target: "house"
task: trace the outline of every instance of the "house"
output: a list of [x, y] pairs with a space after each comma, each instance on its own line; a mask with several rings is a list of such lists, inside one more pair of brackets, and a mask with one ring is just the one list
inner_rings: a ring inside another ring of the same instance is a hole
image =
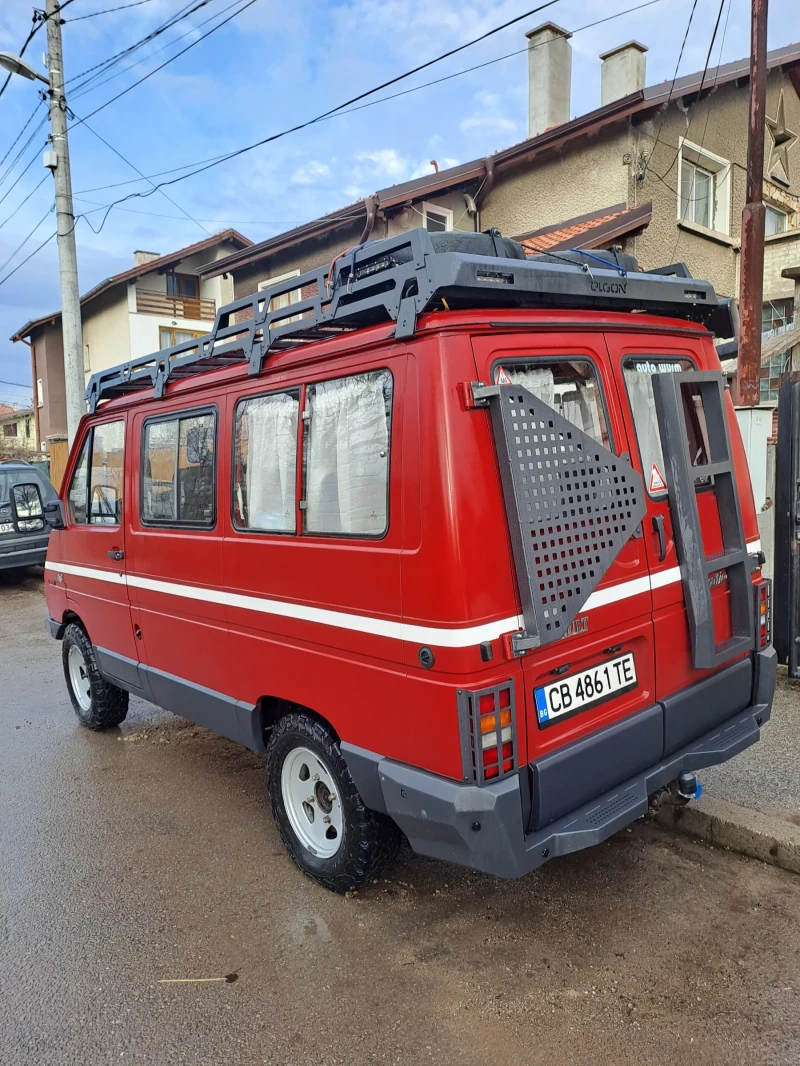
[[[550, 22], [528, 33], [529, 137], [521, 143], [480, 159], [379, 191], [337, 211], [206, 264], [198, 272], [202, 280], [230, 275], [237, 298], [300, 274], [367, 240], [396, 235], [419, 224], [431, 230], [483, 230], [493, 226], [523, 241], [529, 252], [619, 246], [636, 256], [645, 269], [685, 261], [694, 276], [710, 279], [721, 296], [738, 296], [741, 215], [745, 200], [748, 113], [749, 57], [654, 86], [646, 87], [646, 47], [634, 40], [601, 55], [600, 108], [574, 118], [570, 116], [571, 56], [570, 34]], [[800, 44], [793, 44], [768, 54], [764, 192], [768, 215], [765, 264], [765, 326], [789, 321], [792, 292], [780, 272], [800, 247], [800, 59]], [[289, 303], [301, 299], [299, 288], [292, 292]]]
[[33, 407], [22, 407], [0, 404], [0, 459], [7, 458], [37, 458], [37, 443], [34, 411]]
[[[85, 379], [97, 371], [208, 332], [212, 325], [219, 306], [234, 299], [231, 279], [220, 276], [201, 280], [199, 267], [248, 247], [253, 243], [234, 229], [227, 229], [204, 240], [167, 255], [145, 251], [135, 251], [133, 267], [103, 281], [81, 297]], [[60, 311], [29, 321], [10, 339], [30, 344], [35, 398], [35, 431], [43, 452], [48, 450], [48, 442], [66, 439], [66, 408]]]

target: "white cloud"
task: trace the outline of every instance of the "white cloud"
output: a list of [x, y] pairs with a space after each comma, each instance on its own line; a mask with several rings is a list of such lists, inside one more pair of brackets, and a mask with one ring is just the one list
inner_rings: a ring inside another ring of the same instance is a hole
[[310, 160], [309, 162], [297, 167], [294, 171], [290, 180], [294, 184], [312, 184], [317, 182], [321, 178], [327, 177], [330, 173], [330, 168], [328, 165], [315, 160]]
[[506, 118], [496, 115], [489, 115], [474, 113], [461, 121], [459, 128], [462, 133], [466, 134], [476, 130], [488, 133], [499, 133], [512, 134], [518, 129], [516, 123]]
[[355, 154], [354, 176], [357, 181], [361, 178], [372, 177], [376, 179], [390, 179], [394, 181], [403, 180], [407, 177], [411, 165], [408, 158], [400, 155], [395, 149], [380, 149], [371, 151], [360, 151]]

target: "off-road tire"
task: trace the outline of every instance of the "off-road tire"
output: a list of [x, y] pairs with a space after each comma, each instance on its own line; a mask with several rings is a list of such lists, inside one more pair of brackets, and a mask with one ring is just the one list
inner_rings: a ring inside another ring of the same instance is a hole
[[[324, 721], [310, 711], [300, 710], [286, 715], [273, 727], [267, 747], [266, 768], [267, 787], [274, 819], [283, 842], [297, 866], [311, 878], [323, 886], [340, 894], [358, 889], [373, 880], [394, 855], [399, 847], [401, 834], [395, 823], [385, 815], [366, 807], [358, 791], [344, 759], [336, 736]], [[330, 859], [313, 855], [296, 835], [286, 811], [281, 788], [281, 774], [284, 761], [295, 747], [306, 747], [319, 754], [333, 776], [341, 801], [343, 820], [343, 839], [338, 851]]]
[[[101, 731], [116, 727], [125, 719], [128, 711], [129, 693], [104, 680], [99, 670], [93, 645], [84, 629], [76, 623], [71, 623], [66, 628], [62, 641], [62, 660], [67, 687], [74, 710], [81, 724], [94, 731]], [[74, 645], [79, 648], [86, 664], [88, 679], [90, 684], [91, 704], [88, 710], [83, 709], [76, 697], [71, 680], [68, 661], [69, 649]]]

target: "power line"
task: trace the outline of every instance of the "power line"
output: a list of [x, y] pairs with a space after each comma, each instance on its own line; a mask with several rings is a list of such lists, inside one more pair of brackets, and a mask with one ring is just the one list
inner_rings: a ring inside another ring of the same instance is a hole
[[[87, 123], [85, 119], [80, 118], [80, 116], [75, 115], [76, 120], [83, 125], [98, 139], [124, 162], [139, 174], [142, 179], [147, 180], [140, 169], [128, 159]], [[170, 203], [181, 211], [185, 217], [195, 224], [205, 233], [209, 236], [212, 236], [211, 232], [189, 213], [189, 212], [162, 190], [161, 195]], [[155, 187], [151, 181], [150, 183], [155, 190]]]
[[[440, 78], [429, 81], [402, 91], [359, 106], [331, 113], [330, 117], [351, 114], [359, 110], [393, 100], [428, 87], [436, 85], [495, 64], [529, 51], [526, 47], [458, 71]], [[646, 0], [644, 2], [576, 28], [570, 32], [574, 35], [612, 20], [662, 2], [662, 0]], [[218, 155], [146, 175], [148, 180], [211, 163], [223, 161], [233, 157], [234, 153], [222, 153]], [[117, 188], [128, 184], [137, 183], [135, 179], [78, 190], [77, 195]], [[533, 47], [543, 47], [542, 43]], [[258, 147], [262, 142], [258, 142], [254, 147]], [[124, 202], [120, 200], [115, 203]]]
[[[117, 62], [165, 32], [182, 19], [187, 17], [215, 0], [199, 0], [194, 4], [194, 0], [190, 0], [176, 14], [165, 21], [144, 37], [104, 60], [67, 79], [65, 84], [73, 83], [96, 71], [100, 71], [95, 77], [99, 76]], [[81, 83], [81, 88], [93, 78]]]
[[8, 280], [43, 248], [57, 235], [57, 231], [53, 231], [47, 238], [11, 271], [1, 279], [0, 277], [0, 287]]
[[64, 23], [69, 23], [75, 21], [79, 21], [95, 17], [109, 13], [112, 13], [130, 8], [141, 6], [153, 0], [135, 0], [135, 2], [125, 4], [115, 7], [89, 13], [82, 16], [78, 16], [68, 19], [63, 20]]
[[[108, 100], [90, 112], [88, 118], [92, 117], [154, 75], [201, 42], [244, 11], [259, 0], [246, 0], [246, 2], [234, 12], [180, 51]], [[558, 0], [549, 0], [551, 4]]]
[[45, 174], [40, 181], [28, 194], [12, 212], [0, 224], [0, 230], [2, 230], [5, 226], [19, 211], [48, 178], [48, 174]]
[[0, 384], [8, 386], [22, 388], [32, 392], [32, 388], [31, 384], [23, 384], [4, 380], [0, 379]]
[[[95, 80], [109, 71], [114, 64], [109, 64], [103, 71], [99, 71], [95, 77], [87, 79], [84, 83], [79, 86], [72, 97], [77, 98], [96, 89], [127, 72], [140, 64], [141, 60], [137, 60], [129, 65], [111, 74], [100, 81]], [[180, 41], [220, 15], [225, 13], [238, 4], [241, 0], [234, 0], [228, 6], [201, 21], [184, 32], [148, 54], [147, 59], [149, 59]], [[188, 11], [187, 15], [193, 13]]]
[[0, 274], [5, 269], [30, 239], [36, 231], [53, 211], [55, 204], [52, 204], [26, 237], [2, 265], [0, 265]]
[[37, 103], [33, 111], [12, 143], [7, 150], [5, 154], [0, 161], [0, 167], [1, 167], [12, 151], [37, 113], [43, 101], [41, 98]]
[[[37, 149], [37, 154], [34, 155], [17, 178], [3, 195], [0, 199], [0, 205], [4, 202], [22, 178], [36, 161], [38, 157], [38, 151], [42, 149]], [[48, 142], [44, 142], [41, 148], [46, 148]]]
[[[35, 35], [47, 19], [52, 16], [39, 13], [35, 11], [33, 17], [33, 25], [29, 33], [18, 54], [19, 58], [23, 56], [28, 46]], [[0, 88], [0, 97], [3, 94], [12, 76], [12, 72], [9, 72]], [[59, 14], [75, 0], [64, 0], [55, 13]]]

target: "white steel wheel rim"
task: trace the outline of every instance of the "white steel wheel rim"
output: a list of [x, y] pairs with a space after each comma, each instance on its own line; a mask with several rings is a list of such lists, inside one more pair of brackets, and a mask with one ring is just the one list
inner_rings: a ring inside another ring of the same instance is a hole
[[322, 760], [311, 750], [305, 747], [296, 747], [287, 756], [283, 764], [281, 774], [281, 790], [284, 806], [294, 833], [305, 848], [318, 858], [331, 858], [339, 851], [343, 836], [343, 819], [341, 801], [333, 776]]
[[68, 662], [70, 681], [73, 692], [81, 708], [88, 712], [91, 708], [91, 684], [84, 656], [79, 647], [72, 645], [69, 650], [68, 657]]

